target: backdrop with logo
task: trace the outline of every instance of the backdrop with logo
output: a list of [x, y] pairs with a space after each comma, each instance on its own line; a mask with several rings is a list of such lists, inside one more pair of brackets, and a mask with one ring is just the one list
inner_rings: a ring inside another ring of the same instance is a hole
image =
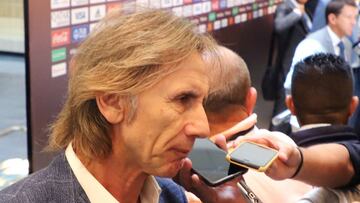
[[177, 15], [186, 17], [197, 23], [200, 32], [212, 32], [217, 40], [239, 53], [247, 61], [256, 87], [259, 82], [259, 78], [262, 73], [266, 58], [272, 24], [272, 14], [280, 0], [145, 0], [64, 0], [28, 1], [24, 0], [25, 10], [26, 52], [27, 113], [28, 127], [28, 149], [30, 164], [30, 172], [38, 170], [47, 165], [53, 155], [42, 150], [46, 146], [48, 137], [48, 127], [58, 113], [65, 98], [69, 68], [69, 61], [79, 43], [92, 31], [97, 22], [109, 12], [124, 7], [135, 8], [134, 4], [170, 10]]

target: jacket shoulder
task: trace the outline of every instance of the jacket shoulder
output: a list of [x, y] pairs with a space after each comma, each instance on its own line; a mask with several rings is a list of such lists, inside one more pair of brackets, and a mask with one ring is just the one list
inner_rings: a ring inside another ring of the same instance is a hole
[[307, 37], [307, 38], [320, 40], [324, 38], [325, 37], [330, 37], [327, 30], [327, 27], [326, 26], [321, 29], [309, 34]]
[[164, 202], [181, 203], [187, 203], [187, 200], [183, 188], [177, 184], [172, 180], [168, 178], [164, 178], [156, 177], [156, 179], [158, 183], [162, 190], [160, 196], [160, 201], [158, 202]]
[[67, 168], [65, 157], [60, 155], [52, 161], [50, 165], [43, 169], [34, 173], [23, 179], [4, 189], [0, 191], [0, 203], [5, 202], [58, 202], [62, 202], [66, 201], [66, 195], [60, 195], [63, 194], [72, 194], [72, 186], [74, 181], [70, 171]]

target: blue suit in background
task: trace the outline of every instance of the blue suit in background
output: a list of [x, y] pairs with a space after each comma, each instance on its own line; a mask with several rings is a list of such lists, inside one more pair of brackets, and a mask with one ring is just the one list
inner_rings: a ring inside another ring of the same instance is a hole
[[[308, 35], [305, 39], [300, 42], [295, 51], [290, 70], [286, 78], [284, 85], [285, 88], [288, 92], [291, 88], [291, 80], [295, 64], [307, 57], [314, 54], [319, 53], [328, 53], [335, 54], [335, 52], [330, 35], [328, 31], [328, 27], [323, 27], [323, 28], [312, 33]], [[345, 57], [352, 68], [358, 67], [359, 63], [359, 58], [356, 54], [352, 48], [352, 43], [347, 37], [343, 41], [345, 48]]]
[[311, 32], [314, 32], [326, 26], [325, 14], [325, 10], [327, 5], [330, 1], [331, 0], [318, 0], [317, 6], [316, 7], [315, 12], [313, 16], [313, 23], [312, 27]]

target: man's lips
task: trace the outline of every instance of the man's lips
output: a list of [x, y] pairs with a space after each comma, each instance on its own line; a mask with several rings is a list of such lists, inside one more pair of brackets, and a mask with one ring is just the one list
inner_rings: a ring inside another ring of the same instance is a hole
[[187, 157], [191, 150], [191, 148], [172, 148], [172, 151], [174, 151], [177, 157], [182, 158], [183, 158]]

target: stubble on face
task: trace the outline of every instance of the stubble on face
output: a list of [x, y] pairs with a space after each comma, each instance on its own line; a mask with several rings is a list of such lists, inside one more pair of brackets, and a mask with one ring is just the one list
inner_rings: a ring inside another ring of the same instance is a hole
[[[138, 106], [135, 118], [129, 125], [125, 125], [122, 132], [124, 136], [124, 145], [128, 152], [133, 154], [133, 161], [137, 163], [139, 169], [148, 174], [171, 177], [175, 175], [182, 166], [184, 158], [186, 158], [195, 140], [197, 133], [205, 134], [209, 134], [207, 119], [202, 105], [204, 99], [208, 92], [209, 85], [205, 66], [201, 58], [198, 54], [192, 54], [189, 58], [179, 65], [175, 71], [164, 78], [152, 87], [137, 96]], [[188, 125], [198, 122], [202, 123], [206, 122], [206, 125], [196, 125], [193, 130], [189, 130]]]

